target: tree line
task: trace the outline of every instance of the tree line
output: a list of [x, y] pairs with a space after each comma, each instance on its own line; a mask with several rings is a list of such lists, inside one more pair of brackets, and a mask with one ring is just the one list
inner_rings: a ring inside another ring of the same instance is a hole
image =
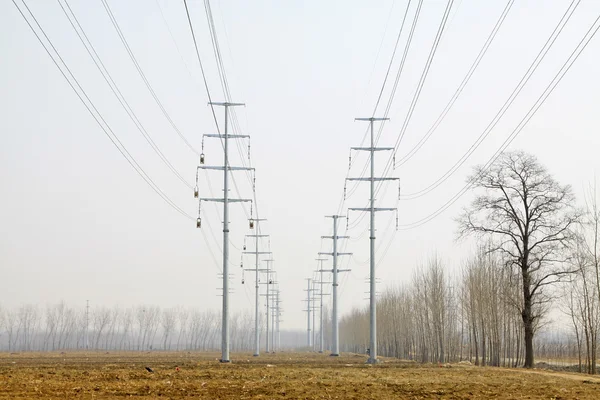
[[[197, 350], [206, 351], [219, 349], [221, 341], [221, 317], [220, 312], [179, 307], [163, 309], [156, 306], [142, 306], [127, 308], [115, 307], [75, 308], [69, 306], [64, 302], [42, 308], [31, 305], [23, 305], [14, 309], [0, 309], [0, 348], [9, 351], [50, 351], [80, 349], [109, 350]], [[231, 339], [231, 348], [235, 351], [252, 351], [254, 320], [251, 312], [238, 312], [232, 314], [230, 319]]]
[[[459, 276], [448, 276], [443, 259], [436, 255], [414, 272], [410, 283], [388, 287], [378, 299], [378, 340], [381, 354], [423, 362], [443, 362], [467, 360], [479, 365], [534, 367], [534, 353], [543, 358], [549, 354], [562, 354], [575, 359], [579, 370], [595, 374], [600, 313], [600, 211], [597, 206], [595, 186], [588, 189], [584, 206], [577, 206], [571, 186], [560, 184], [534, 156], [520, 151], [502, 153], [491, 165], [477, 166], [466, 181], [475, 193], [474, 199], [456, 219], [458, 240], [471, 236], [477, 237], [478, 248], [463, 265]], [[368, 341], [368, 311], [367, 307], [353, 310], [341, 322], [341, 342], [346, 351], [365, 352]], [[550, 341], [545, 337], [534, 340], [534, 336], [549, 321], [546, 317], [551, 308], [559, 308], [572, 323], [561, 328], [570, 334], [568, 340]]]

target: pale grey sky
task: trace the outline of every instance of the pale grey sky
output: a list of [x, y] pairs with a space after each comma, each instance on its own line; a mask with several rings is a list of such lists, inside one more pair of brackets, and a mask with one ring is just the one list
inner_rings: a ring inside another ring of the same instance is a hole
[[[94, 122], [38, 42], [10, 0], [0, 2], [0, 184], [3, 190], [0, 211], [0, 304], [7, 306], [60, 302], [103, 304], [220, 307], [218, 265], [213, 262], [208, 247], [221, 261], [221, 208], [203, 204], [203, 231], [165, 204], [137, 175]], [[305, 278], [312, 275], [318, 251], [328, 249], [319, 237], [330, 234], [331, 222], [323, 216], [335, 213], [341, 200], [350, 146], [359, 146], [367, 126], [353, 118], [371, 116], [406, 6], [406, 1], [212, 1], [212, 8], [233, 98], [248, 105], [238, 113], [243, 132], [252, 135], [252, 159], [257, 172], [257, 196], [265, 233], [269, 232], [284, 303], [285, 328], [304, 328], [303, 303]], [[441, 176], [465, 153], [507, 99], [571, 2], [517, 0], [473, 77], [442, 124], [414, 158], [391, 174], [401, 178], [403, 194], [419, 191]], [[203, 133], [215, 133], [182, 2], [174, 0], [140, 1], [109, 1], [115, 17], [154, 90], [179, 129], [199, 150]], [[599, 167], [600, 39], [595, 37], [550, 97], [511, 145], [535, 154], [562, 183], [571, 183], [581, 200], [583, 186], [592, 181]], [[126, 148], [176, 204], [195, 217], [198, 207], [191, 191], [166, 168], [131, 122], [94, 66], [56, 1], [31, 0], [27, 3], [70, 68]], [[397, 157], [403, 156], [427, 132], [458, 86], [507, 3], [503, 1], [455, 0], [448, 23]], [[486, 162], [519, 123], [600, 13], [600, 1], [583, 0], [532, 78], [485, 141], [447, 181], [421, 198], [398, 202], [400, 224], [408, 224], [429, 215], [461, 189], [472, 165]], [[197, 160], [162, 115], [129, 58], [99, 0], [68, 2], [133, 110], [163, 153], [188, 182], [194, 182]], [[392, 237], [394, 215], [378, 214], [379, 266], [380, 287], [410, 279], [413, 268], [436, 252], [446, 261], [449, 272], [456, 271], [472, 249], [473, 243], [454, 243], [454, 218], [470, 197], [465, 195], [446, 211], [422, 227], [397, 233], [385, 258], [380, 258]], [[395, 144], [447, 2], [426, 0], [380, 144], [389, 147]], [[365, 305], [368, 269], [368, 220], [351, 213], [347, 250], [355, 255], [342, 263], [353, 270], [342, 279], [341, 309]], [[250, 233], [241, 205], [231, 205], [231, 268], [234, 273], [233, 310], [252, 309], [253, 278], [246, 273], [246, 285], [240, 285], [240, 252], [244, 235]], [[202, 1], [190, 0], [189, 4], [213, 100], [223, 100]], [[200, 176], [200, 193], [209, 197], [208, 182], [216, 196], [223, 186], [219, 173]], [[345, 207], [362, 207], [368, 202], [367, 183], [346, 200]], [[393, 184], [376, 199], [381, 207], [396, 207], [397, 187]], [[220, 143], [205, 141], [207, 164], [222, 162]], [[251, 196], [251, 188], [243, 173], [234, 173], [242, 196]], [[367, 158], [361, 153], [349, 176], [358, 176]], [[396, 70], [406, 38], [405, 30], [392, 71]], [[387, 154], [377, 157], [378, 173], [382, 173]], [[161, 16], [161, 8], [180, 51], [181, 57]], [[241, 165], [236, 150], [231, 165]], [[416, 2], [412, 3], [408, 21], [412, 21]]]

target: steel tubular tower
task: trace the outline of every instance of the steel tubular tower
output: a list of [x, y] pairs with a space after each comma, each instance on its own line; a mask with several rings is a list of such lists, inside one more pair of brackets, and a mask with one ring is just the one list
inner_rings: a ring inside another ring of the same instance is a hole
[[280, 292], [279, 288], [276, 293], [277, 318], [276, 321], [276, 346], [274, 343], [274, 346], [278, 352], [279, 351], [281, 350], [280, 331], [280, 324], [281, 310], [280, 305], [281, 301], [279, 298]]
[[[275, 343], [276, 335], [276, 317], [277, 301], [277, 297], [278, 289], [270, 289], [270, 292], [267, 297], [273, 297], [271, 308], [267, 310], [271, 313], [271, 319], [272, 325], [270, 335], [271, 333], [271, 351], [274, 353], [276, 350], [276, 341]], [[266, 287], [269, 288], [269, 286]]]
[[273, 303], [274, 315], [272, 321], [273, 326], [272, 329], [272, 352], [274, 353], [278, 350], [277, 345], [278, 324], [279, 304], [279, 289], [275, 289], [273, 292]]
[[324, 303], [323, 296], [325, 295], [323, 291], [323, 285], [331, 283], [333, 282], [323, 282], [323, 273], [325, 272], [322, 266], [323, 262], [328, 260], [324, 258], [318, 258], [316, 259], [319, 263], [319, 269], [316, 271], [320, 273], [320, 281], [316, 283], [320, 284], [320, 318], [319, 316], [320, 323], [319, 328], [320, 326], [319, 333], [319, 353], [324, 353], [324, 332], [323, 307]]
[[269, 286], [271, 283], [271, 268], [270, 263], [274, 262], [274, 259], [268, 259], [264, 260], [267, 264], [266, 273], [266, 310], [267, 308], [266, 317], [266, 352], [268, 353], [270, 352], [269, 329], [269, 299], [270, 295]]
[[312, 332], [312, 342], [313, 350], [316, 351], [316, 313], [317, 307], [316, 302], [318, 298], [319, 292], [317, 288], [317, 281], [313, 279], [312, 283], [313, 291], [313, 295], [312, 300], [313, 306], [312, 327], [313, 327]]
[[[223, 170], [223, 179], [224, 185], [223, 198], [199, 198], [199, 202], [206, 201], [223, 202], [223, 285], [222, 322], [222, 355], [220, 361], [224, 363], [230, 362], [229, 352], [230, 344], [229, 319], [229, 202], [250, 202], [253, 200], [247, 199], [229, 199], [229, 172], [235, 170], [253, 170], [253, 168], [241, 167], [233, 167], [229, 165], [229, 140], [239, 138], [249, 138], [249, 135], [228, 134], [228, 129], [229, 107], [239, 106], [243, 106], [243, 103], [220, 102], [210, 102], [210, 106], [223, 106], [225, 110], [224, 134], [205, 134], [204, 137], [218, 138], [222, 140], [224, 153], [224, 161], [223, 166], [208, 166], [200, 165], [196, 169], [215, 170]], [[200, 228], [200, 216], [196, 225]], [[200, 163], [203, 164], [204, 160], [202, 154]], [[195, 195], [199, 194], [196, 186]]]
[[[271, 252], [260, 252], [258, 244], [259, 238], [267, 237], [270, 235], [260, 234], [254, 235], [246, 235], [246, 237], [251, 237], [255, 238], [255, 252], [244, 252], [244, 254], [255, 254], [255, 269], [246, 269], [246, 271], [255, 271], [255, 351], [253, 356], [259, 356], [260, 352], [259, 315], [259, 273], [261, 270], [259, 267], [259, 254], [271, 254]], [[266, 221], [266, 219], [253, 219], [256, 223], [256, 231], [259, 232], [258, 228], [261, 221]]]
[[393, 151], [394, 147], [375, 147], [374, 138], [373, 121], [384, 121], [390, 118], [379, 118], [371, 117], [369, 118], [356, 118], [357, 121], [368, 121], [370, 124], [370, 147], [353, 147], [352, 150], [361, 151], [368, 151], [370, 154], [370, 167], [371, 173], [369, 178], [345, 178], [351, 181], [370, 181], [370, 207], [366, 208], [349, 208], [349, 210], [356, 211], [368, 211], [370, 214], [370, 343], [368, 363], [373, 364], [377, 363], [377, 343], [376, 320], [376, 298], [375, 253], [375, 212], [382, 211], [397, 211], [397, 208], [375, 208], [375, 181], [397, 180], [400, 178], [375, 177], [375, 158], [374, 156], [376, 151]]
[[307, 312], [307, 347], [310, 348], [312, 344], [311, 325], [311, 313], [312, 309], [311, 300], [312, 293], [314, 290], [311, 286], [312, 279], [310, 278], [306, 278], [307, 282], [307, 289], [304, 290], [308, 293], [307, 294], [307, 308], [305, 311]]
[[322, 252], [317, 253], [320, 255], [331, 255], [333, 258], [333, 269], [330, 271], [333, 273], [332, 294], [333, 298], [332, 315], [332, 351], [331, 356], [339, 356], [339, 332], [338, 309], [338, 288], [339, 284], [338, 277], [338, 273], [350, 271], [349, 269], [338, 269], [338, 256], [343, 255], [352, 255], [352, 253], [342, 253], [337, 251], [337, 239], [346, 239], [350, 237], [346, 236], [337, 236], [338, 218], [346, 218], [345, 216], [335, 215], [325, 217], [333, 219], [333, 236], [322, 236], [322, 238], [333, 240], [333, 249], [332, 253]]

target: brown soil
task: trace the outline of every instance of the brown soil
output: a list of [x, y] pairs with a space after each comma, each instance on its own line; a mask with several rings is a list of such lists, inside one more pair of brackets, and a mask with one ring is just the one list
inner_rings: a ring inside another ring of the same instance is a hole
[[[251, 398], [274, 399], [528, 399], [600, 399], [600, 379], [583, 375], [537, 370], [486, 368], [462, 365], [428, 366], [388, 359], [375, 366], [365, 365], [366, 356], [351, 354], [333, 357], [311, 353], [279, 353], [253, 357], [247, 354], [233, 354], [231, 364], [220, 364], [216, 353], [76, 353], [19, 354], [0, 354], [0, 398], [21, 399], [73, 399], [77, 398], [120, 399], [126, 397], [145, 399], [191, 397], [209, 399], [247, 399]], [[153, 373], [147, 372], [145, 366], [153, 369]]]

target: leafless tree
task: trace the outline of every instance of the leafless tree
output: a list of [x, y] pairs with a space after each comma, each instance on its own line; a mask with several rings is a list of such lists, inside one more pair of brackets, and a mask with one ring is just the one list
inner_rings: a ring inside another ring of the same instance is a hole
[[[600, 251], [599, 247], [600, 231], [600, 212], [596, 199], [596, 188], [592, 185], [586, 197], [586, 211], [578, 235], [578, 241], [572, 251], [571, 266], [576, 272], [570, 284], [565, 287], [564, 307], [572, 322], [577, 345], [580, 371], [585, 364], [586, 373], [596, 374], [596, 366], [598, 342], [598, 332], [600, 328]], [[585, 351], [585, 360], [582, 356]]]
[[18, 318], [19, 329], [21, 333], [20, 338], [20, 348], [23, 350], [28, 351], [32, 350], [36, 332], [37, 332], [38, 325], [40, 318], [39, 310], [34, 305], [22, 305], [18, 310], [17, 318]]
[[175, 329], [177, 318], [177, 311], [173, 308], [163, 310], [162, 315], [161, 324], [163, 335], [163, 350], [170, 350], [171, 344], [171, 336]]
[[121, 320], [121, 310], [117, 305], [110, 311], [111, 315], [107, 333], [105, 339], [104, 349], [111, 349], [115, 348], [115, 342], [118, 331], [120, 327], [119, 325]]
[[51, 349], [55, 351], [55, 343], [56, 333], [58, 322], [57, 314], [56, 314], [54, 306], [47, 306], [45, 314], [45, 328], [43, 346], [43, 350], [48, 351], [50, 348], [50, 342], [52, 339], [52, 344]]
[[121, 338], [119, 348], [121, 350], [132, 350], [132, 342], [131, 338], [133, 334], [134, 309], [129, 308], [120, 314], [121, 324]]
[[99, 350], [100, 346], [100, 342], [102, 334], [109, 325], [112, 317], [111, 309], [104, 307], [94, 309], [92, 316], [92, 328], [95, 336], [94, 343], [94, 348]]
[[56, 339], [56, 349], [62, 349], [67, 347], [70, 340], [76, 332], [77, 313], [76, 310], [70, 307], [62, 300], [58, 305], [55, 306], [55, 312], [57, 320]]
[[19, 322], [18, 317], [16, 310], [7, 310], [5, 314], [5, 328], [7, 333], [8, 341], [8, 350], [12, 351], [16, 350], [16, 345], [19, 338], [20, 330]]
[[177, 337], [176, 348], [178, 350], [182, 349], [185, 345], [187, 336], [187, 322], [189, 318], [189, 311], [183, 308], [178, 308], [177, 312], [177, 316], [179, 328], [179, 332]]
[[532, 368], [534, 363], [534, 353], [533, 340], [536, 327], [542, 315], [541, 310], [548, 300], [546, 287], [559, 281], [573, 271], [565, 267], [565, 255], [574, 238], [573, 229], [580, 219], [581, 213], [574, 209], [574, 197], [570, 187], [559, 184], [539, 162], [534, 156], [519, 151], [503, 153], [489, 168], [476, 167], [472, 176], [467, 179], [473, 187], [480, 192], [469, 206], [458, 219], [460, 236], [475, 234], [495, 244], [490, 250], [502, 254], [507, 263], [507, 267], [519, 269], [523, 292], [521, 310], [525, 341], [525, 368]]

